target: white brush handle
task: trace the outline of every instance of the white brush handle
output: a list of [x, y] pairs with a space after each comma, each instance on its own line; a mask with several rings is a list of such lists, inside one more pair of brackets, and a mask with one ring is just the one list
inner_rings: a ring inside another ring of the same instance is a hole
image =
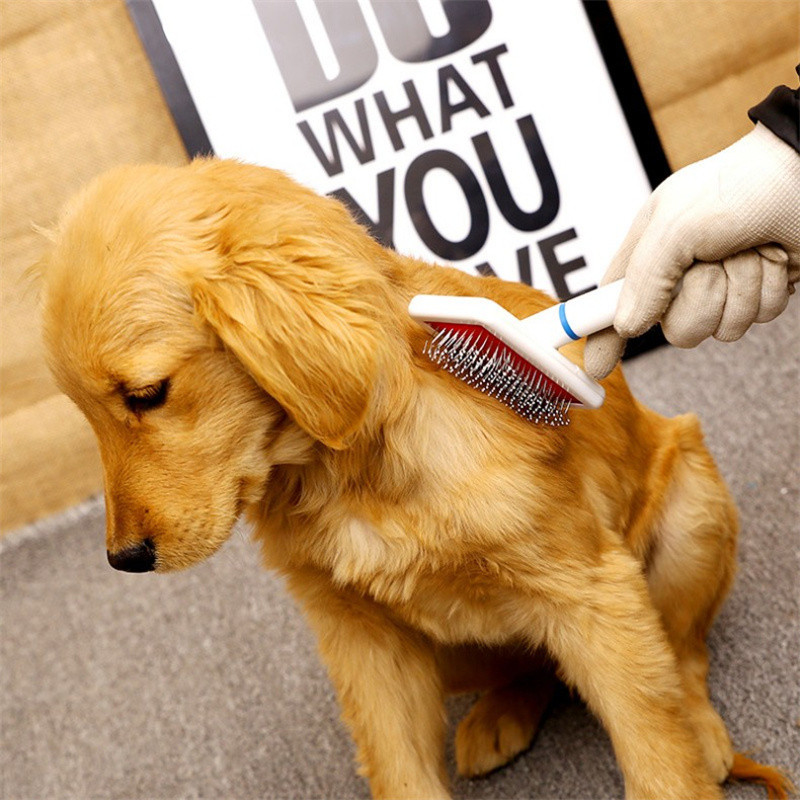
[[[570, 342], [590, 335], [611, 326], [614, 319], [624, 279], [623, 278], [546, 309], [522, 320], [527, 332], [542, 342], [558, 348]], [[679, 292], [683, 283], [682, 278], [673, 289], [671, 295], [673, 299]]]
[[612, 325], [624, 279], [620, 279], [611, 283], [580, 295], [522, 320], [528, 333], [534, 336], [540, 341], [556, 348], [611, 326]]
[[578, 339], [612, 326], [622, 288], [625, 279], [620, 279], [611, 283], [585, 293], [563, 303], [559, 312], [562, 326], [567, 326], [574, 335], [570, 338]]

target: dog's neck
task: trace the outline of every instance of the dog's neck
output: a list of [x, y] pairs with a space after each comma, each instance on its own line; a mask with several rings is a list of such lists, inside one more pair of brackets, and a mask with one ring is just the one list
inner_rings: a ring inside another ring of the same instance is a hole
[[389, 301], [397, 307], [386, 330], [395, 343], [386, 362], [380, 365], [366, 418], [346, 448], [337, 451], [314, 439], [287, 417], [269, 446], [270, 473], [265, 476], [263, 499], [250, 511], [258, 521], [261, 536], [279, 541], [296, 534], [301, 537], [326, 521], [330, 509], [347, 510], [351, 515], [378, 523], [376, 517], [403, 506], [446, 508], [468, 493], [496, 453], [496, 442], [485, 434], [515, 424], [489, 397], [480, 396], [460, 381], [434, 367], [422, 352], [428, 334], [406, 316], [407, 297], [393, 295]]
[[[383, 409], [381, 414], [373, 413], [362, 431], [346, 449], [334, 450], [315, 440], [287, 416], [269, 446], [269, 461], [273, 466], [265, 482], [266, 494], [264, 503], [272, 505], [290, 500], [296, 513], [313, 515], [335, 499], [356, 507], [363, 502], [381, 504], [388, 507], [418, 495], [434, 491], [441, 496], [451, 487], [463, 488], [479, 466], [475, 458], [490, 457], [494, 445], [484, 437], [487, 427], [486, 414], [496, 415], [496, 409], [478, 402], [457, 384], [454, 392], [451, 377], [409, 362], [401, 379], [403, 390], [388, 382], [375, 390], [386, 395], [375, 398], [374, 409]], [[275, 489], [284, 497], [275, 498]]]

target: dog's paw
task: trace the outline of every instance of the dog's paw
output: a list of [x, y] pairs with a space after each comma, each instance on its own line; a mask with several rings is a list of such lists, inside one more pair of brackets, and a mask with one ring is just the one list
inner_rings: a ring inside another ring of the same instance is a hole
[[733, 765], [734, 753], [731, 741], [725, 724], [716, 711], [709, 707], [699, 713], [695, 713], [693, 722], [699, 738], [703, 756], [711, 777], [718, 783], [723, 783], [727, 778]]
[[457, 731], [455, 745], [458, 773], [466, 777], [474, 777], [486, 774], [502, 766], [529, 747], [536, 732], [543, 708], [538, 708], [528, 692], [507, 688], [498, 690], [491, 690], [481, 697], [460, 724]]

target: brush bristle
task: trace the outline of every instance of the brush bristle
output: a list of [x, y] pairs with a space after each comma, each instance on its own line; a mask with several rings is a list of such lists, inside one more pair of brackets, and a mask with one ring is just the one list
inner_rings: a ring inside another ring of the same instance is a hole
[[557, 427], [569, 424], [568, 412], [572, 403], [578, 402], [571, 394], [482, 326], [471, 324], [429, 322], [428, 325], [436, 331], [434, 337], [426, 343], [424, 351], [430, 360], [468, 384], [503, 403], [525, 419]]

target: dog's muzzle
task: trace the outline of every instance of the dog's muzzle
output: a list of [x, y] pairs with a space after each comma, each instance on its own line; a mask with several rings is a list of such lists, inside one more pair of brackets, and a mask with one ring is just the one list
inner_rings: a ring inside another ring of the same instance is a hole
[[145, 539], [141, 543], [126, 548], [118, 552], [114, 553], [107, 551], [108, 562], [114, 568], [118, 570], [137, 573], [153, 571], [155, 567], [156, 553], [155, 545], [151, 539]]

